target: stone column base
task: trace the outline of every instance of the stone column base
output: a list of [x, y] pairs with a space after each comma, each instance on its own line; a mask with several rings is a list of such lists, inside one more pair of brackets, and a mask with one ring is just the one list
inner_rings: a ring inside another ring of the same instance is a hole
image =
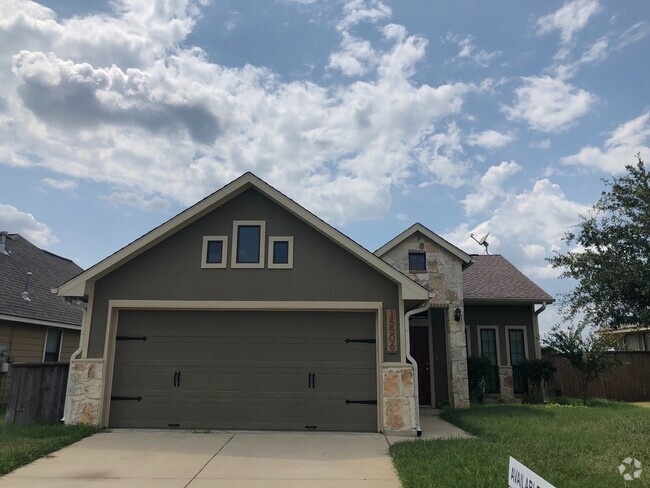
[[412, 436], [416, 435], [416, 410], [413, 368], [410, 364], [383, 364], [382, 369], [383, 393], [382, 398], [383, 415], [382, 424], [384, 433], [390, 435]]
[[64, 415], [66, 424], [73, 425], [81, 424], [99, 426], [102, 401], [103, 397], [103, 359], [78, 359], [71, 361], [67, 389], [66, 403]]
[[513, 385], [513, 378], [512, 367], [508, 366], [499, 366], [499, 372], [500, 394], [501, 399], [507, 402], [513, 402], [515, 399]]

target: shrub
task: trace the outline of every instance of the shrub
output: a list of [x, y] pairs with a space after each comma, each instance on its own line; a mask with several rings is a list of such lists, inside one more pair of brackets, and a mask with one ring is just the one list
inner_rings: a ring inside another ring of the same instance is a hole
[[522, 369], [530, 384], [530, 391], [526, 400], [529, 403], [544, 403], [545, 399], [545, 386], [552, 376], [556, 369], [549, 359], [533, 359], [531, 360], [525, 359], [521, 364]]
[[492, 366], [492, 365], [489, 359], [485, 357], [475, 355], [468, 357], [468, 375], [470, 399], [471, 402], [483, 403], [485, 396], [485, 378], [488, 371]]

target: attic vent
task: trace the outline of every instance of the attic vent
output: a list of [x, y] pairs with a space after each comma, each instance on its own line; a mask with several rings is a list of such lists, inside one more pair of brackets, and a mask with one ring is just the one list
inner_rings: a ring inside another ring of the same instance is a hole
[[6, 231], [2, 231], [1, 233], [0, 231], [0, 254], [8, 255], [9, 254], [6, 249], [6, 241], [8, 233]]
[[29, 294], [29, 289], [32, 272], [27, 272], [25, 286], [24, 290], [21, 295], [24, 301], [29, 302], [31, 301]]

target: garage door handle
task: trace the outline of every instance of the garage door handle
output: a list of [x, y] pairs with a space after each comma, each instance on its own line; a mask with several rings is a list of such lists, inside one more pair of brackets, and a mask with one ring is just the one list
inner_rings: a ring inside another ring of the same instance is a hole
[[315, 376], [316, 376], [314, 372], [312, 375], [312, 389], [315, 389]]
[[176, 387], [178, 383], [178, 376], [179, 372], [177, 371], [175, 371], [174, 374], [174, 385], [172, 386]]
[[180, 387], [181, 385], [181, 372], [179, 371], [178, 370], [177, 386]]
[[308, 389], [311, 389], [312, 379], [312, 375], [311, 371], [308, 375]]

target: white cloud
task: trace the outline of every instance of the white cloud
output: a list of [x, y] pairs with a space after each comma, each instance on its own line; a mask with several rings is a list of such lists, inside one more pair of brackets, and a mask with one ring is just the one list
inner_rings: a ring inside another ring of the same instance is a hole
[[65, 191], [70, 191], [76, 189], [78, 185], [76, 181], [68, 179], [55, 179], [46, 177], [42, 179], [42, 183], [54, 189]]
[[50, 227], [45, 224], [38, 222], [32, 214], [23, 212], [11, 205], [0, 204], [0, 229], [12, 233], [16, 233], [21, 235], [34, 244], [41, 247], [50, 245], [59, 242], [57, 238]]
[[[561, 43], [566, 46], [572, 42], [575, 35], [585, 27], [592, 16], [600, 10], [599, 2], [596, 0], [574, 0], [567, 3], [562, 7], [553, 13], [542, 17], [537, 22], [537, 30], [538, 34], [546, 34], [555, 31], [560, 31]], [[565, 49], [560, 51], [558, 57], [563, 58], [569, 53]]]
[[169, 202], [165, 199], [158, 196], [154, 196], [147, 199], [145, 196], [131, 192], [114, 192], [109, 195], [101, 198], [115, 204], [125, 205], [147, 211], [159, 211], [166, 210], [169, 206]]
[[337, 69], [347, 76], [362, 76], [368, 73], [377, 63], [377, 55], [369, 41], [355, 37], [347, 32], [342, 32], [341, 50], [330, 54], [328, 68], [333, 69]]
[[491, 166], [479, 180], [477, 191], [466, 195], [466, 197], [461, 202], [465, 208], [466, 214], [470, 215], [481, 212], [486, 211], [493, 202], [499, 197], [505, 194], [503, 189], [503, 185], [506, 179], [520, 171], [522, 167], [513, 161], [508, 162], [504, 161], [497, 165]]
[[532, 142], [530, 143], [530, 147], [534, 148], [543, 149], [547, 149], [551, 147], [551, 140], [549, 139], [543, 139], [543, 140]]
[[467, 140], [468, 144], [472, 146], [480, 146], [487, 149], [493, 149], [502, 147], [514, 141], [515, 137], [513, 133], [503, 133], [493, 130], [489, 130], [478, 133], [472, 133]]
[[515, 89], [515, 104], [511, 106], [503, 106], [502, 110], [510, 120], [520, 120], [526, 122], [532, 129], [550, 133], [563, 131], [574, 125], [580, 117], [584, 116], [589, 110], [595, 99], [590, 92], [576, 87], [560, 79], [545, 76], [541, 77], [524, 77], [522, 85]]
[[315, 212], [334, 223], [383, 217], [390, 209], [391, 191], [415, 173], [428, 184], [462, 185], [469, 164], [463, 158], [460, 130], [448, 120], [461, 112], [466, 95], [480, 88], [464, 82], [433, 86], [414, 79], [417, 65], [426, 55], [427, 39], [409, 34], [403, 26], [391, 24], [380, 27], [385, 40], [376, 46], [366, 45], [349, 31], [361, 22], [377, 23], [390, 17], [390, 8], [378, 1], [354, 1], [344, 4], [340, 34], [362, 44], [352, 51], [356, 55], [368, 46], [375, 54], [355, 57], [361, 66], [346, 65], [349, 72], [365, 72], [363, 81], [355, 79], [331, 87], [308, 81], [286, 81], [268, 69], [249, 65], [237, 68], [214, 64], [202, 50], [184, 44], [200, 13], [195, 3], [181, 0], [152, 9], [147, 2], [136, 0], [117, 4], [114, 12], [59, 20], [52, 11], [31, 2], [6, 2], [0, 5], [0, 84], [8, 104], [0, 122], [0, 163], [37, 165], [61, 175], [61, 179], [86, 178], [111, 185], [117, 194], [152, 195], [187, 206], [246, 171], [252, 171]]
[[455, 43], [459, 49], [459, 53], [450, 60], [461, 64], [467, 62], [477, 67], [488, 67], [493, 60], [501, 56], [502, 52], [497, 50], [490, 52], [481, 49], [477, 49], [472, 36], [468, 35], [464, 37], [448, 32], [443, 41], [443, 43], [448, 42]]
[[591, 146], [583, 147], [578, 153], [561, 158], [561, 162], [570, 165], [581, 165], [612, 174], [619, 174], [625, 171], [625, 165], [634, 164], [634, 155], [640, 152], [643, 156], [650, 153], [648, 142], [650, 138], [650, 111], [639, 116], [618, 126], [605, 142], [602, 148]]

